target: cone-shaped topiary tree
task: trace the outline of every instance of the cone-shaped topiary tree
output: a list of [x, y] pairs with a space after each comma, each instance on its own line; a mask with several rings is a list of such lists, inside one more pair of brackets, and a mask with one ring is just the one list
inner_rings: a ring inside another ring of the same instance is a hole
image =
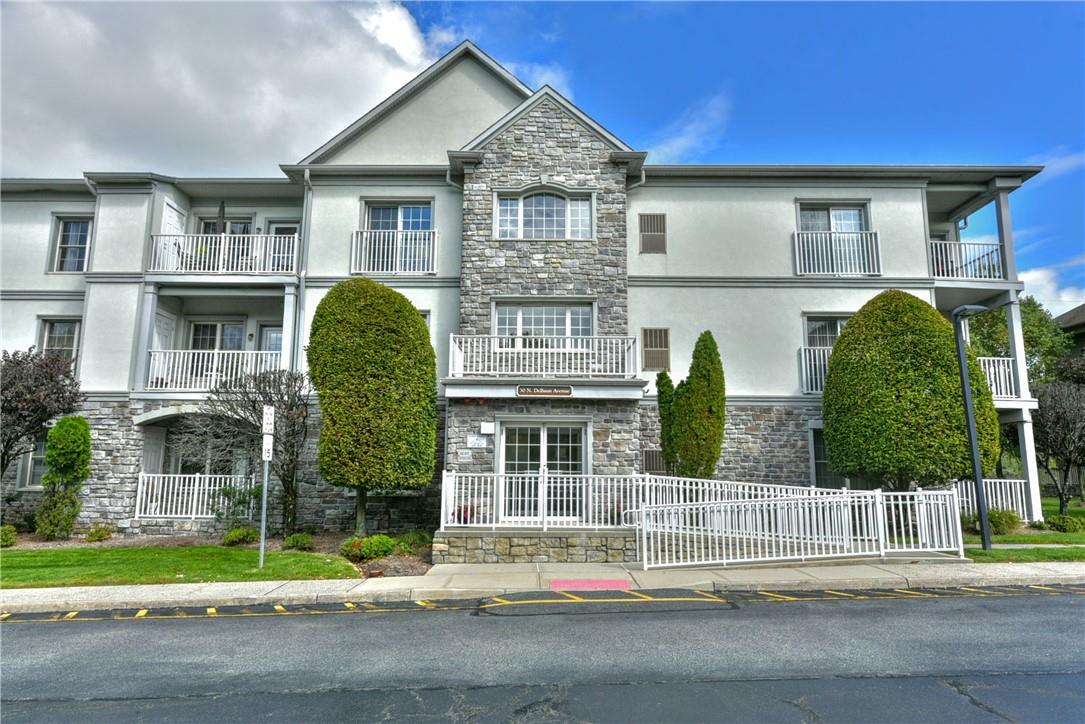
[[663, 369], [657, 373], [656, 383], [657, 397], [657, 403], [660, 420], [660, 431], [661, 453], [667, 472], [671, 473], [675, 470], [677, 461], [673, 438], [674, 434], [673, 425], [673, 406], [675, 391], [673, 383], [667, 371]]
[[[836, 342], [829, 360], [823, 396], [824, 433], [831, 468], [843, 475], [879, 480], [887, 489], [906, 490], [910, 484], [935, 485], [973, 476], [953, 327], [933, 306], [908, 293], [889, 289], [868, 302], [848, 321]], [[983, 466], [985, 471], [994, 467], [998, 450], [998, 419], [986, 379], [973, 353], [969, 351], [969, 369]]]
[[314, 316], [307, 355], [310, 377], [318, 391], [323, 420], [317, 454], [321, 476], [330, 483], [357, 489], [356, 534], [366, 535], [365, 502], [367, 492], [423, 487], [432, 481], [436, 455], [436, 378], [435, 357], [427, 326], [419, 311], [400, 293], [370, 280], [358, 278], [337, 283], [320, 302]]
[[672, 408], [673, 443], [676, 457], [675, 473], [681, 477], [710, 478], [714, 476], [724, 437], [726, 411], [725, 406], [726, 400], [724, 370], [716, 342], [709, 331], [703, 331], [696, 342], [688, 375], [676, 388]]

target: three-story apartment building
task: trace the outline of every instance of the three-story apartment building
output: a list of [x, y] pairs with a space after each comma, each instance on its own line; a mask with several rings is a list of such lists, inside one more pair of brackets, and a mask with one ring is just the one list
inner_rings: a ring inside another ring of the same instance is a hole
[[[829, 351], [848, 317], [883, 289], [903, 289], [947, 313], [960, 304], [1006, 305], [1013, 357], [982, 360], [1002, 421], [1017, 426], [1025, 475], [1003, 485], [1026, 519], [1041, 517], [1019, 309], [1008, 194], [1038, 172], [1038, 167], [655, 165], [551, 88], [533, 91], [467, 41], [299, 163], [282, 165], [282, 179], [177, 178], [151, 173], [88, 172], [80, 179], [7, 179], [3, 181], [2, 310], [3, 349], [43, 348], [72, 356], [87, 399], [96, 456], [82, 519], [110, 521], [126, 532], [166, 532], [209, 524], [208, 493], [246, 471], [209, 469], [172, 451], [169, 431], [220, 379], [280, 367], [304, 369], [308, 328], [319, 300], [337, 281], [362, 274], [402, 292], [426, 317], [437, 352], [442, 453], [437, 468], [469, 473], [629, 474], [660, 469], [653, 379], [661, 368], [682, 379], [698, 333], [710, 329], [719, 343], [727, 375], [729, 423], [717, 474], [729, 480], [837, 487], [851, 484], [830, 470], [821, 439], [820, 398]], [[300, 522], [328, 529], [345, 525], [354, 510], [350, 495], [319, 481], [312, 448], [304, 479]], [[42, 473], [41, 446], [3, 481], [10, 511], [31, 503]], [[958, 222], [994, 203], [1000, 228], [997, 243], [962, 242]], [[378, 518], [378, 525], [416, 526], [415, 509], [401, 519]]]

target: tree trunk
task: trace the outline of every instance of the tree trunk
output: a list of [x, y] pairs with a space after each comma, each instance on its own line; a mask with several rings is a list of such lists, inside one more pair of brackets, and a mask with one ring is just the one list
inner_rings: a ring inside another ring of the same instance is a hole
[[1062, 477], [1062, 484], [1059, 490], [1059, 514], [1063, 516], [1068, 515], [1069, 502], [1072, 496], [1069, 483], [1069, 471], [1070, 466], [1067, 463], [1060, 472]]
[[284, 536], [288, 536], [294, 532], [296, 527], [297, 492], [294, 482], [289, 485], [283, 483], [282, 492], [282, 520]]
[[358, 487], [356, 499], [356, 518], [355, 533], [357, 536], [364, 537], [367, 535], [366, 524], [366, 491]]

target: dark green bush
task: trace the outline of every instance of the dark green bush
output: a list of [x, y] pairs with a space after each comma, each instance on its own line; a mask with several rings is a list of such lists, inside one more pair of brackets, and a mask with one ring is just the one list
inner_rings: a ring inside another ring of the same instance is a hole
[[1005, 535], [1011, 533], [1022, 526], [1022, 522], [1020, 517], [1015, 511], [1009, 510], [993, 509], [988, 511], [988, 522], [992, 535]]
[[312, 549], [312, 536], [304, 532], [298, 532], [290, 535], [284, 540], [282, 548], [287, 549], [291, 549], [303, 551], [308, 551]]
[[1046, 523], [1048, 528], [1055, 531], [1065, 533], [1080, 533], [1085, 532], [1085, 520], [1068, 515], [1054, 515], [1046, 518]]
[[315, 310], [307, 353], [311, 379], [318, 391], [323, 418], [317, 455], [321, 476], [330, 483], [358, 490], [355, 532], [365, 535], [365, 492], [424, 487], [432, 481], [436, 459], [436, 364], [428, 328], [421, 314], [402, 294], [370, 280], [359, 278], [342, 281], [330, 289]]
[[980, 532], [979, 525], [978, 516], [969, 514], [963, 514], [960, 516], [962, 532], [967, 533], [974, 533], [978, 534]]
[[16, 543], [16, 528], [12, 525], [4, 525], [0, 527], [0, 547], [13, 547]]
[[403, 532], [395, 537], [396, 545], [396, 553], [404, 555], [408, 555], [412, 554], [422, 547], [431, 545], [432, 541], [432, 535], [425, 531], [417, 530]]
[[381, 534], [378, 534], [366, 537], [353, 536], [345, 540], [339, 549], [341, 555], [352, 561], [366, 561], [385, 557], [396, 552], [397, 542], [389, 536]]
[[99, 542], [108, 540], [112, 538], [114, 530], [112, 526], [106, 523], [95, 523], [86, 534], [85, 539], [88, 542]]
[[260, 537], [260, 532], [255, 528], [246, 526], [244, 527], [237, 527], [233, 528], [226, 533], [223, 539], [223, 544], [227, 546], [232, 546], [255, 543], [259, 541]]
[[45, 458], [47, 470], [42, 479], [44, 494], [35, 516], [36, 531], [47, 539], [65, 539], [70, 537], [81, 508], [80, 495], [83, 483], [90, 474], [91, 448], [90, 428], [86, 419], [80, 416], [69, 416], [60, 419], [47, 435]]
[[676, 388], [672, 408], [673, 442], [676, 459], [676, 474], [683, 477], [702, 478], [714, 478], [724, 438], [726, 402], [724, 370], [716, 342], [710, 332], [703, 331], [696, 342], [688, 375]]
[[1048, 525], [1043, 521], [1031, 521], [1028, 525], [1029, 529], [1040, 530], [1048, 530]]
[[[889, 289], [868, 302], [845, 325], [830, 355], [823, 398], [824, 436], [832, 469], [841, 475], [879, 480], [889, 489], [906, 490], [912, 481], [924, 487], [973, 476], [953, 328], [932, 306], [911, 294]], [[985, 377], [974, 355], [969, 351], [969, 367], [983, 468], [994, 469], [998, 454], [998, 418]]]

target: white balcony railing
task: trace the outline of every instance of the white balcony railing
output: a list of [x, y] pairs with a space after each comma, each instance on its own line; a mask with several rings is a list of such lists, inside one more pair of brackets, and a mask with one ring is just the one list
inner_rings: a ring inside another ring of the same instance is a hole
[[994, 398], [1018, 398], [1018, 392], [1014, 372], [1014, 360], [1010, 357], [979, 357], [978, 359]]
[[1001, 244], [997, 243], [964, 242], [932, 240], [930, 244], [933, 276], [937, 278], [952, 279], [1004, 279]]
[[833, 347], [801, 347], [800, 352], [801, 378], [802, 390], [803, 394], [821, 394], [824, 390], [824, 383], [829, 359]]
[[357, 274], [371, 273], [412, 275], [419, 274], [432, 274], [436, 272], [436, 250], [438, 234], [436, 230], [410, 230], [406, 231], [360, 230], [353, 233], [351, 272]]
[[450, 377], [600, 378], [634, 378], [637, 373], [636, 337], [581, 337], [529, 336], [523, 337], [450, 335]]
[[294, 273], [296, 266], [295, 257], [297, 246], [297, 235], [263, 235], [200, 234], [164, 235], [152, 235], [152, 254], [148, 271], [162, 273], [227, 274], [232, 273], [289, 274]]
[[249, 351], [151, 350], [146, 390], [192, 391], [209, 391], [223, 383], [245, 376], [278, 369], [280, 365], [279, 352]]
[[252, 476], [230, 475], [178, 475], [141, 473], [138, 482], [136, 504], [136, 518], [175, 518], [206, 519], [213, 518], [221, 503], [221, 497], [224, 490], [231, 489], [239, 491], [249, 489], [255, 484]]
[[835, 232], [829, 231], [801, 231], [794, 234], [797, 275], [881, 275], [879, 238], [878, 231]]

